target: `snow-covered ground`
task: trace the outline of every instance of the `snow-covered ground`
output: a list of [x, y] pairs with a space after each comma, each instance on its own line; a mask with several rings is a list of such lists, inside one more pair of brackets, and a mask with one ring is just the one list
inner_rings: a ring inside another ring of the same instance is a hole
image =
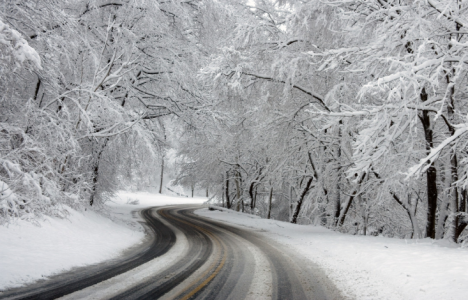
[[[81, 212], [68, 208], [69, 216], [65, 219], [45, 217], [36, 224], [24, 221], [17, 220], [7, 226], [0, 226], [0, 290], [10, 287], [21, 286], [70, 269], [74, 267], [90, 265], [117, 257], [126, 249], [141, 242], [144, 237], [143, 229], [137, 221], [138, 216], [132, 215], [132, 211], [151, 206], [159, 206], [172, 204], [203, 203], [207, 198], [185, 198], [145, 193], [137, 193], [121, 192], [108, 204], [109, 208], [100, 214], [89, 210]], [[139, 204], [128, 204], [134, 200], [138, 200]]]
[[[155, 194], [147, 192], [137, 192], [139, 193], [120, 191], [112, 201], [108, 203], [109, 206], [118, 207], [122, 207], [141, 208], [153, 206], [173, 205], [182, 204], [201, 204], [208, 200], [204, 197], [198, 198], [199, 197], [191, 198], [183, 197], [160, 194]], [[129, 204], [128, 202], [133, 200], [137, 200], [139, 204]]]
[[368, 299], [377, 300], [382, 299], [409, 300], [424, 299], [445, 300], [454, 299], [459, 300], [468, 299], [468, 249], [455, 246], [448, 243], [438, 242], [429, 239], [419, 240], [405, 240], [366, 236], [354, 236], [337, 233], [321, 227], [298, 225], [272, 220], [261, 219], [259, 217], [226, 210], [220, 211], [211, 211], [205, 208], [196, 211], [199, 215], [255, 229], [261, 234], [287, 245], [295, 250], [321, 267], [344, 295], [352, 299]]

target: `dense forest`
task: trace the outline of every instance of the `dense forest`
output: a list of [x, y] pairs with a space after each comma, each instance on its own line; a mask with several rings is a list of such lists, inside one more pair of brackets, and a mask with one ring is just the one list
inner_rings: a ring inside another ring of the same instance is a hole
[[[173, 184], [205, 194], [220, 205], [236, 210], [295, 223], [320, 225], [351, 234], [392, 236], [402, 238], [430, 238], [461, 242], [468, 236], [468, 147], [468, 1], [464, 0], [329, 0], [279, 1], [271, 0], [11, 0], [0, 3], [0, 216], [3, 224], [12, 218], [33, 219], [42, 214], [61, 215], [64, 205], [80, 209], [98, 207], [115, 191], [128, 188], [143, 189], [151, 187], [161, 190], [165, 173], [173, 171]], [[168, 157], [172, 150], [178, 152], [176, 161], [168, 171]]]

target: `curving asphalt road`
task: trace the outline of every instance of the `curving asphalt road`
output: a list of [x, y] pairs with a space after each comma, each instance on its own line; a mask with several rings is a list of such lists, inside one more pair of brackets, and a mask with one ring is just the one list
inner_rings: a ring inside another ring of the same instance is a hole
[[321, 271], [303, 258], [292, 252], [284, 246], [277, 244], [252, 231], [204, 218], [192, 213], [200, 206], [173, 206], [161, 208], [152, 208], [141, 211], [141, 215], [145, 220], [149, 239], [142, 245], [131, 250], [122, 258], [91, 267], [82, 268], [30, 286], [0, 293], [0, 299], [90, 299], [259, 299], [342, 299], [340, 293]]

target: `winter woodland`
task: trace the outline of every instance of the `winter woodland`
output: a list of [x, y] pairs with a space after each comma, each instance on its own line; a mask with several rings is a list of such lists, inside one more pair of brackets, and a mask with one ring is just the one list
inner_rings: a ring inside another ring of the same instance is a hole
[[[244, 212], [295, 223], [320, 225], [350, 234], [442, 239], [460, 243], [467, 239], [468, 209], [468, 0], [307, 0], [301, 1], [271, 0], [12, 0], [0, 2], [0, 217], [3, 224], [14, 218], [33, 220], [42, 215], [62, 215], [64, 205], [80, 209], [100, 207], [114, 191], [128, 188], [161, 190], [167, 176], [190, 193], [205, 194], [220, 205]], [[177, 151], [177, 159], [168, 167], [170, 151]]]

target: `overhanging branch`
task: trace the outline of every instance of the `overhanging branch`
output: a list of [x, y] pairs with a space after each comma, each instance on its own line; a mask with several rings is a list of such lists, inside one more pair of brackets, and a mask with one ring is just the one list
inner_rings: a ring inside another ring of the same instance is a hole
[[[293, 84], [292, 87], [310, 96], [316, 100], [325, 110], [329, 112], [331, 111], [328, 107], [324, 102], [324, 97], [318, 94], [308, 90], [305, 88], [296, 84]], [[241, 72], [242, 74], [260, 79], [262, 79], [270, 81], [275, 82], [286, 84], [286, 82], [285, 81], [276, 79], [265, 75], [261, 75], [245, 72]]]

